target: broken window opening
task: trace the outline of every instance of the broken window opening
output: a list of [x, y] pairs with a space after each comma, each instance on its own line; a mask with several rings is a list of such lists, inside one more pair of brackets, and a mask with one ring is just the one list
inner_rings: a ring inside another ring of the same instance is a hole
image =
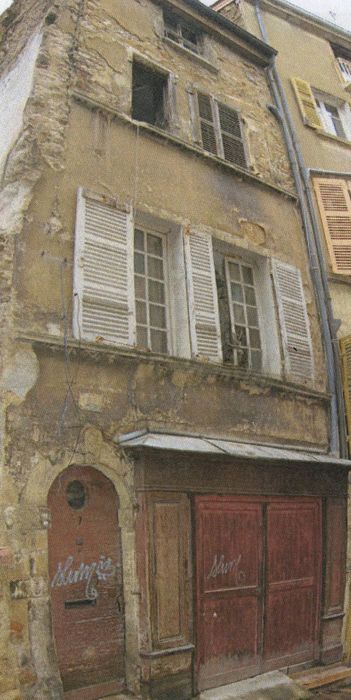
[[198, 54], [202, 53], [201, 36], [199, 32], [190, 24], [186, 21], [177, 17], [169, 12], [164, 13], [165, 36], [168, 38], [194, 53]]
[[168, 76], [144, 65], [140, 63], [134, 62], [133, 67], [132, 96], [132, 118], [136, 120], [145, 122], [163, 129], [168, 125], [166, 109], [168, 90]]

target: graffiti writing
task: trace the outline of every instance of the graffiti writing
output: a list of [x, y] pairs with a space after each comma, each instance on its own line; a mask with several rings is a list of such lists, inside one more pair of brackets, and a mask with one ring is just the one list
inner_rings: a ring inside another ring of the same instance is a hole
[[98, 598], [98, 592], [95, 584], [99, 581], [105, 581], [114, 575], [115, 571], [115, 567], [112, 562], [112, 558], [101, 555], [98, 561], [91, 562], [90, 564], [81, 563], [76, 565], [74, 560], [74, 556], [69, 556], [64, 563], [60, 562], [58, 564], [57, 570], [51, 582], [51, 588], [63, 587], [72, 585], [81, 582], [86, 582], [85, 593], [87, 598], [92, 600]]
[[226, 560], [224, 554], [219, 555], [215, 554], [212, 566], [208, 575], [207, 574], [207, 579], [215, 579], [219, 576], [229, 574], [234, 574], [235, 584], [238, 585], [245, 583], [246, 576], [245, 572], [239, 568], [242, 557], [241, 554], [234, 558], [230, 560]]

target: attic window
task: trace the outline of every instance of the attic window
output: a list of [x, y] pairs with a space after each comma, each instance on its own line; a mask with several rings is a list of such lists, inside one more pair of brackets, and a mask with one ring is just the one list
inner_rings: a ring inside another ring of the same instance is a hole
[[340, 71], [341, 75], [343, 79], [346, 84], [351, 84], [351, 53], [341, 47], [332, 46], [333, 51], [338, 64], [338, 67]]
[[185, 20], [178, 17], [168, 12], [164, 12], [164, 18], [165, 36], [175, 42], [194, 53], [200, 54], [202, 52], [201, 45], [201, 35], [197, 29]]
[[132, 91], [132, 118], [136, 120], [145, 122], [164, 129], [167, 125], [166, 108], [167, 99], [168, 75], [157, 71], [141, 63], [133, 62], [133, 68]]

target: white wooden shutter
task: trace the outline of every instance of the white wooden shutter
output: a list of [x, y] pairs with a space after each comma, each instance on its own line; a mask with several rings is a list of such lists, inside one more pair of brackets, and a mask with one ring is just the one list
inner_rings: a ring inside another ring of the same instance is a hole
[[184, 234], [184, 240], [187, 280], [192, 354], [214, 361], [220, 362], [222, 358], [221, 337], [216, 283], [211, 235], [194, 231]]
[[300, 271], [295, 267], [273, 259], [272, 265], [279, 315], [286, 371], [287, 375], [296, 380], [313, 379], [313, 358], [311, 336]]
[[93, 341], [98, 340], [120, 345], [134, 344], [135, 340], [134, 290], [133, 273], [133, 225], [131, 213], [104, 202], [101, 198], [92, 196], [80, 189], [78, 193], [74, 273], [74, 325], [73, 330], [75, 337]]

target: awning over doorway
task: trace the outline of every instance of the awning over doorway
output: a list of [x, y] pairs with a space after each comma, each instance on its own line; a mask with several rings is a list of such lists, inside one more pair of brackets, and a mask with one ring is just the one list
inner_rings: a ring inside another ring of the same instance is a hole
[[127, 449], [146, 448], [146, 449], [173, 450], [183, 452], [202, 453], [216, 455], [225, 455], [245, 459], [282, 462], [317, 464], [328, 467], [342, 468], [351, 470], [351, 460], [342, 459], [328, 454], [290, 449], [285, 449], [273, 446], [237, 442], [204, 436], [187, 435], [172, 433], [150, 432], [145, 430], [115, 436], [114, 442]]

